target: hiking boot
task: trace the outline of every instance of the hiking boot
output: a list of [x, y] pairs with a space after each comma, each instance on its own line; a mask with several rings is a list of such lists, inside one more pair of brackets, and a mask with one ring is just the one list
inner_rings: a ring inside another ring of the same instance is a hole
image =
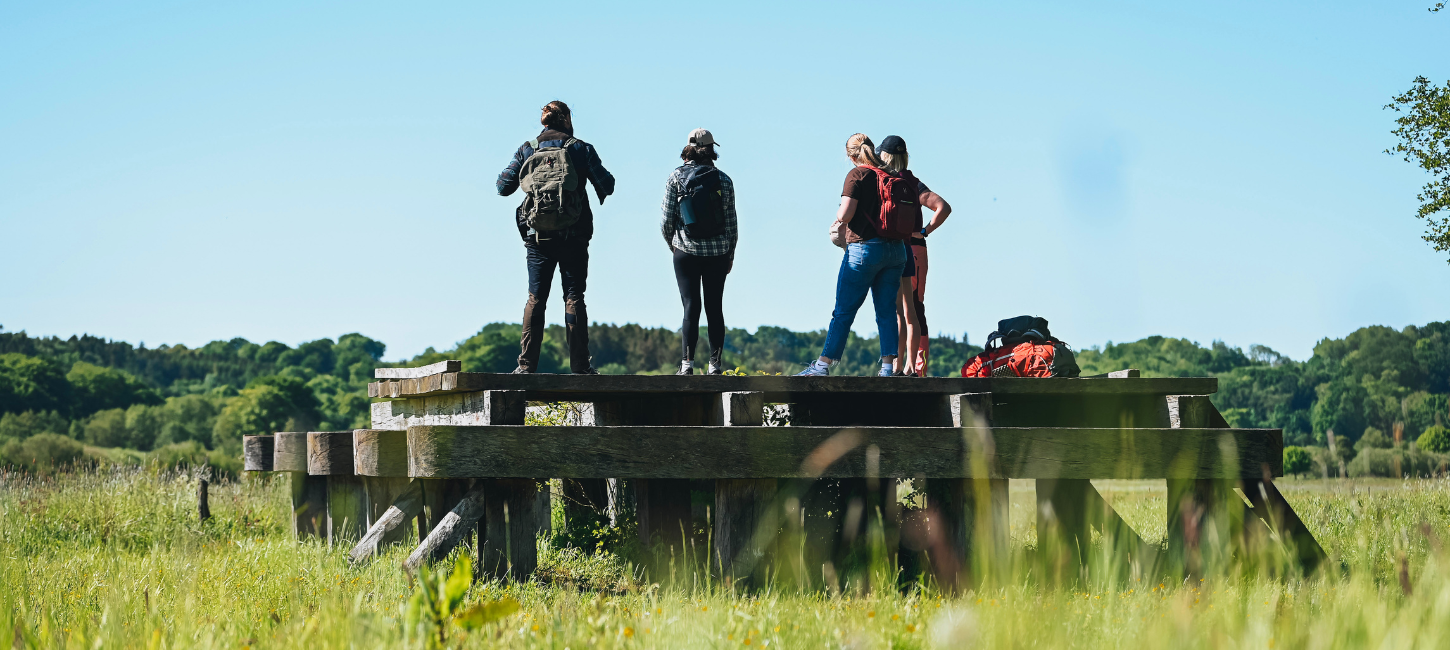
[[572, 374], [579, 375], [598, 375], [600, 374], [597, 369], [596, 369], [591, 366], [583, 370], [576, 370], [572, 371]]
[[723, 375], [723, 369], [721, 365], [717, 362], [712, 361], [708, 367], [708, 375]]
[[523, 365], [519, 365], [509, 374], [534, 374], [534, 370]]
[[795, 376], [829, 376], [830, 366], [818, 359], [813, 361], [805, 370]]
[[693, 363], [689, 360], [682, 360], [680, 368], [675, 374], [678, 375], [693, 375]]

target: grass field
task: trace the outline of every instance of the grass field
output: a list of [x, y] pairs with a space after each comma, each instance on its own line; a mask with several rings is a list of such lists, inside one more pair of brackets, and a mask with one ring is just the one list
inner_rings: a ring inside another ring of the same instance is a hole
[[[1450, 481], [1284, 481], [1281, 488], [1333, 557], [1335, 568], [1311, 580], [1233, 577], [1173, 585], [1149, 581], [1117, 587], [1047, 588], [1026, 582], [945, 598], [930, 589], [836, 596], [773, 587], [744, 597], [702, 580], [661, 587], [637, 581], [621, 560], [546, 549], [541, 558], [548, 583], [475, 583], [464, 604], [518, 601], [519, 611], [470, 631], [451, 624], [444, 627], [447, 646], [580, 648], [785, 647], [795, 648], [1068, 647], [1221, 648], [1450, 647], [1450, 581], [1440, 539], [1450, 534]], [[0, 479], [0, 622], [16, 647], [277, 648], [422, 647], [438, 638], [404, 629], [404, 610], [414, 588], [398, 567], [410, 548], [396, 546], [363, 568], [349, 568], [343, 550], [290, 539], [285, 484], [251, 479], [213, 485], [210, 521], [196, 522], [195, 475], [135, 468], [71, 473], [48, 479], [9, 475]], [[1098, 486], [1131, 525], [1148, 539], [1163, 538], [1165, 494], [1160, 482], [1107, 481]], [[1031, 484], [1012, 482], [1013, 541], [1018, 548], [1035, 544]]]

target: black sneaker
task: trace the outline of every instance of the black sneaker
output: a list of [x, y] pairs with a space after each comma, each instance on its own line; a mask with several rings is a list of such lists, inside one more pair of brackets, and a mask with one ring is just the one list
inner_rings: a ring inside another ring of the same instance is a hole
[[518, 365], [510, 374], [534, 374], [534, 370], [522, 365]]
[[572, 374], [581, 375], [599, 375], [598, 370], [592, 367], [590, 367], [583, 370], [578, 370], [572, 371]]

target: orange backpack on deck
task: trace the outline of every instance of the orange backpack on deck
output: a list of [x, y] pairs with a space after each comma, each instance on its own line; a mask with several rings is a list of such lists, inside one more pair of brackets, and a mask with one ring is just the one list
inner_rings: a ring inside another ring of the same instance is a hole
[[1047, 320], [1039, 317], [1023, 316], [998, 322], [1000, 328], [989, 336], [986, 350], [968, 361], [961, 370], [961, 377], [1077, 377], [1081, 372], [1068, 345], [1051, 336], [1047, 328]]

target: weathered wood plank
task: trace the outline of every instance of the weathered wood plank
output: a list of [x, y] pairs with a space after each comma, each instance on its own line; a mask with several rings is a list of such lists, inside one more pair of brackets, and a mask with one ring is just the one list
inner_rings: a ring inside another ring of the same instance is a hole
[[369, 384], [369, 396], [391, 399], [447, 393], [492, 390], [523, 390], [528, 400], [592, 402], [623, 398], [621, 393], [700, 394], [744, 391], [764, 393], [765, 402], [794, 402], [801, 396], [841, 393], [878, 395], [982, 393], [1040, 395], [1142, 394], [1146, 395], [1207, 394], [1217, 391], [1217, 378], [981, 378], [935, 377], [902, 382], [894, 378], [866, 377], [724, 376], [694, 375], [690, 376], [501, 374], [451, 372], [417, 378], [385, 380]]
[[353, 431], [321, 432], [308, 432], [307, 437], [307, 472], [312, 475], [351, 476], [356, 474], [353, 459]]
[[405, 430], [408, 426], [431, 425], [454, 426], [479, 426], [499, 423], [503, 420], [520, 417], [514, 410], [525, 407], [519, 405], [527, 403], [520, 397], [516, 399], [505, 399], [501, 396], [514, 394], [506, 391], [447, 393], [371, 404], [371, 428], [379, 430]]
[[259, 471], [268, 472], [273, 471], [275, 450], [274, 444], [275, 438], [271, 435], [252, 435], [243, 437], [244, 471]]
[[[390, 507], [413, 487], [414, 480], [404, 477], [381, 477], [361, 476], [366, 491], [368, 512], [365, 529], [369, 530], [385, 516]], [[386, 532], [385, 536], [378, 540], [379, 546], [386, 546], [400, 542], [407, 534], [405, 527], [397, 527]], [[421, 490], [418, 497], [421, 504]]]
[[307, 472], [307, 432], [279, 432], [274, 435], [274, 448], [273, 471]]
[[[764, 478], [867, 477], [865, 447], [875, 445], [880, 450], [880, 477], [979, 478], [1238, 478], [1262, 476], [1265, 464], [1273, 475], [1282, 475], [1282, 431], [1275, 429], [1146, 429], [1025, 427], [984, 430], [935, 427], [864, 427], [845, 430], [852, 443], [838, 461], [822, 468], [816, 450], [843, 430], [838, 427], [700, 427], [682, 426], [554, 427], [493, 426], [489, 427], [413, 427], [408, 430], [410, 476], [440, 478], [557, 476], [571, 478]], [[993, 451], [975, 451], [976, 440], [991, 439]]]
[[404, 562], [403, 567], [409, 574], [414, 574], [422, 563], [445, 555], [473, 530], [474, 526], [485, 513], [482, 485], [478, 485], [465, 494], [455, 507], [442, 517]]
[[414, 480], [408, 484], [407, 489], [394, 498], [383, 514], [372, 522], [367, 532], [349, 554], [349, 559], [354, 565], [370, 559], [391, 538], [399, 538], [406, 534], [408, 521], [420, 514], [423, 508], [422, 480]]
[[419, 367], [405, 368], [377, 368], [374, 373], [376, 379], [394, 379], [417, 378], [443, 373], [455, 373], [461, 371], [461, 360], [446, 360], [439, 362]]
[[406, 430], [357, 429], [353, 432], [354, 464], [356, 473], [363, 476], [378, 477], [408, 477]]

